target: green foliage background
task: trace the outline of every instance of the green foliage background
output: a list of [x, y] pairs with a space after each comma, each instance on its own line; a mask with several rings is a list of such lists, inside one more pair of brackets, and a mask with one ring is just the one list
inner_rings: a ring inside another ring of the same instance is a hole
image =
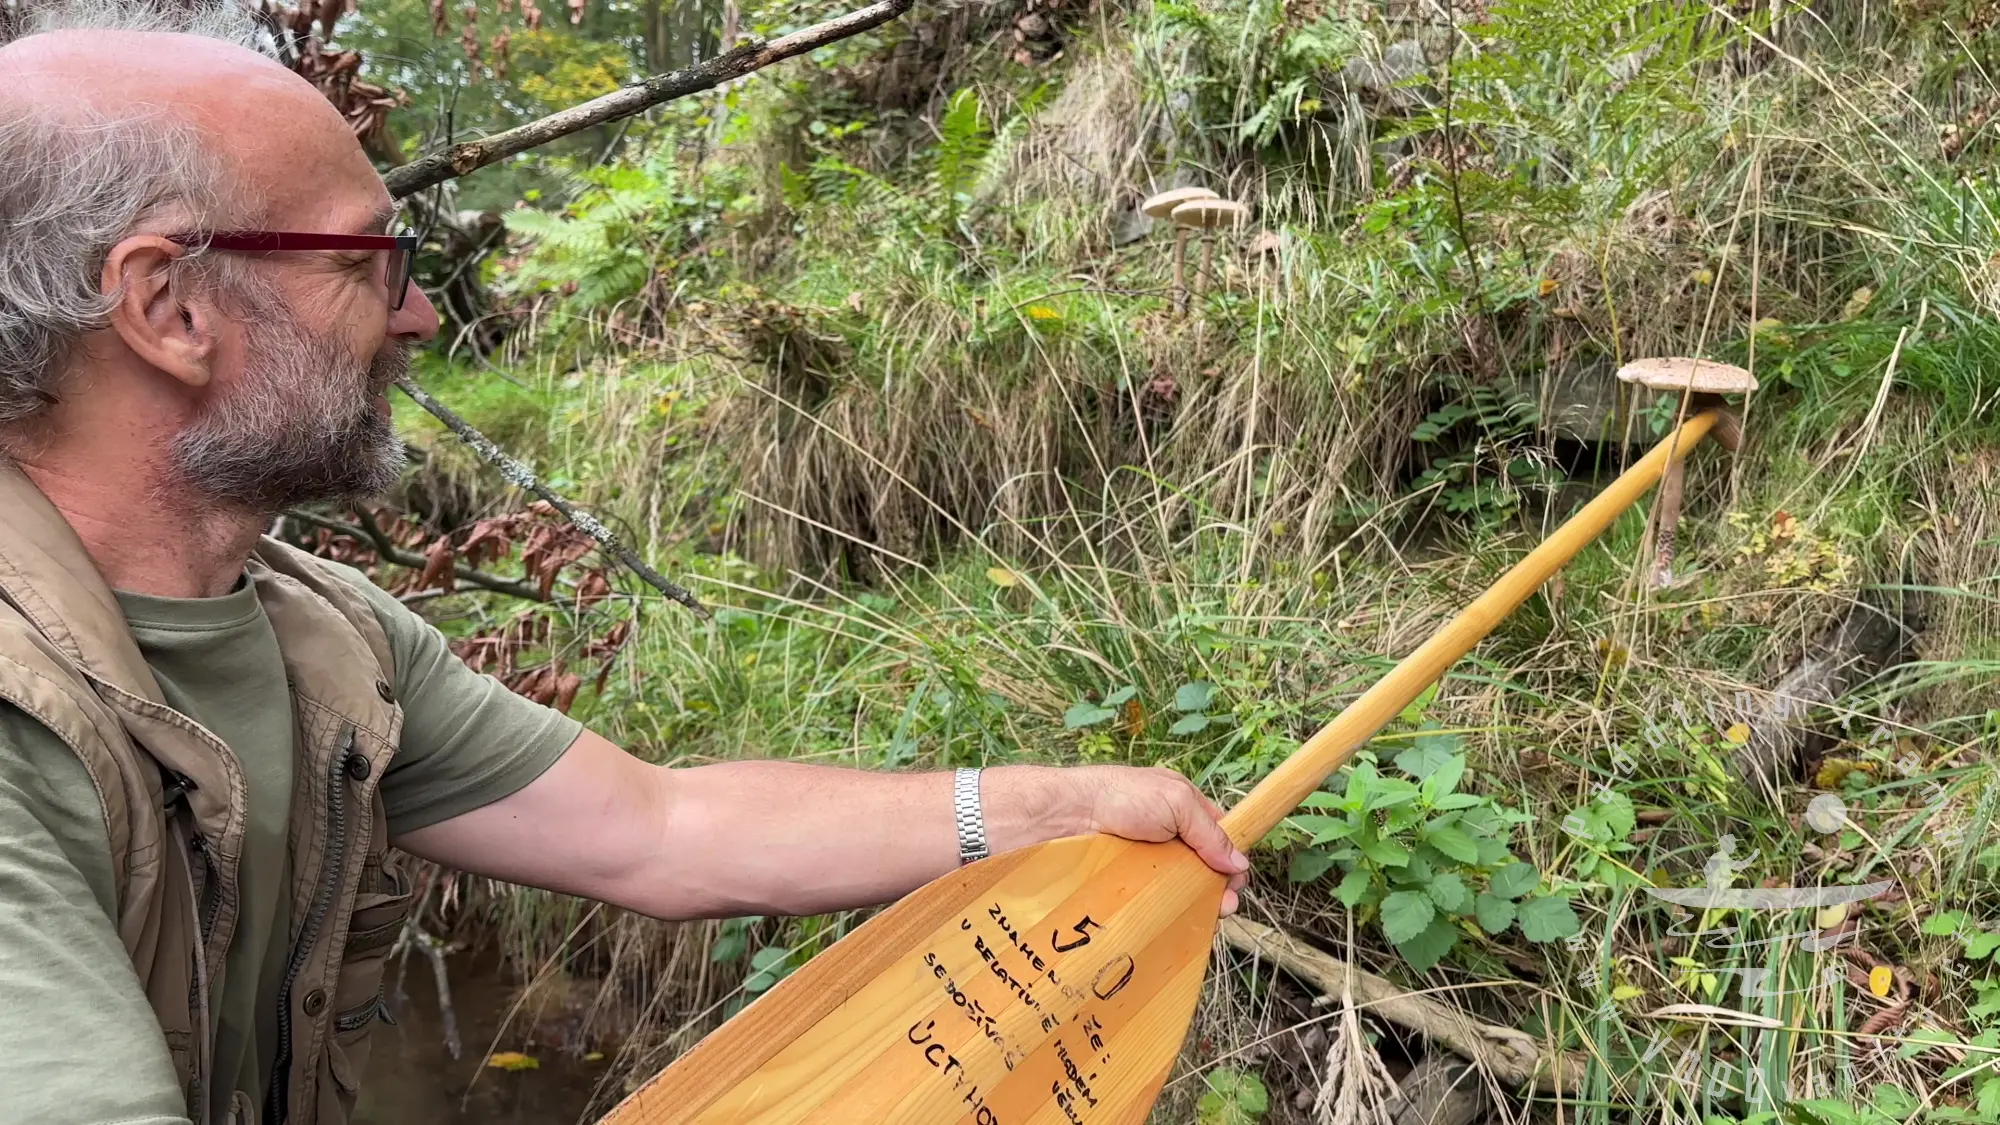
[[[556, 646], [630, 615], [640, 638], [577, 713], [649, 759], [685, 764], [752, 754], [891, 768], [1027, 761], [1164, 763], [1229, 803], [1669, 426], [1675, 404], [1630, 398], [1610, 372], [1640, 355], [1708, 355], [1756, 370], [1744, 450], [1694, 459], [1675, 585], [1647, 589], [1646, 510], [1632, 511], [1263, 844], [1247, 910], [1588, 1059], [1588, 1087], [1528, 1101], [1535, 1120], [1754, 1122], [1996, 1121], [1992, 826], [2000, 460], [1994, 449], [2000, 255], [1992, 145], [1994, 13], [1982, 4], [1717, 5], [1629, 0], [1511, 0], [1416, 15], [1399, 5], [1160, 0], [1092, 6], [931, 7], [803, 60], [467, 179], [461, 203], [505, 212], [506, 246], [481, 266], [511, 325], [500, 354], [427, 357], [425, 383], [625, 530], [720, 609], [704, 625], [627, 588], [625, 597], [564, 620]], [[602, 1009], [642, 1070], [845, 932], [857, 919], [755, 919], [675, 929], [597, 918], [552, 895], [497, 890], [482, 907], [522, 963], [563, 962], [623, 999]], [[402, 140], [502, 127], [646, 69], [645, 11], [593, 4], [583, 24], [516, 39], [509, 77], [477, 79], [416, 3], [369, 0], [352, 35], [374, 73], [411, 91]], [[1276, 1120], [1319, 1081], [1303, 1001], [1249, 966], [1221, 962], [1184, 1064], [1209, 1078], [1171, 1084], [1161, 1120]], [[1829, 885], [1893, 876], [1899, 895], [1860, 909], [1856, 948], [1915, 982], [1883, 1039], [1856, 1036], [1886, 1004], [1797, 938], [1830, 923], [1810, 913], [1676, 915], [1645, 888], [1698, 885], [1723, 833], [1753, 862], [1740, 884]], [[1739, 768], [1773, 683], [1862, 597], [1905, 613], [1922, 635], [1887, 668], [1812, 708], [1810, 756], [1765, 794]], [[518, 502], [414, 411], [403, 426], [429, 453], [405, 500], [440, 533]], [[1189, 251], [1196, 292], [1178, 309], [1171, 234], [1134, 216], [1140, 197], [1191, 182], [1251, 204], [1254, 224]], [[486, 627], [517, 609], [466, 594], [435, 603], [451, 629]], [[750, 6], [746, 34], [803, 27], [835, 6]], [[1822, 836], [1799, 813], [1821, 791], [1847, 801], [1849, 824]], [[1689, 1003], [1748, 1012], [1755, 1027], [1657, 1014]]]

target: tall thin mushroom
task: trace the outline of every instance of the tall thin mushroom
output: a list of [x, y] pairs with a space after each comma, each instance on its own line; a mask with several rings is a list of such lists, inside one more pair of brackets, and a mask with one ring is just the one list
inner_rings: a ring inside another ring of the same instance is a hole
[[[1205, 231], [1203, 279], [1213, 275], [1214, 242], [1205, 233], [1219, 228], [1239, 226], [1247, 222], [1250, 216], [1250, 209], [1244, 204], [1220, 198], [1204, 198], [1182, 203], [1170, 212], [1172, 220], [1185, 230], [1200, 230]], [[1201, 291], [1206, 292], [1207, 285], [1205, 280]]]
[[[1185, 203], [1196, 200], [1217, 198], [1217, 193], [1202, 187], [1183, 187], [1156, 194], [1143, 201], [1141, 211], [1154, 220], [1167, 219], [1176, 208]], [[1173, 261], [1177, 311], [1185, 311], [1187, 296], [1185, 281], [1185, 247], [1193, 228], [1178, 226]]]
[[[1757, 389], [1757, 380], [1745, 369], [1713, 361], [1682, 357], [1636, 359], [1617, 370], [1619, 380], [1687, 398], [1689, 415], [1723, 405], [1723, 395], [1746, 394]], [[1683, 461], [1679, 457], [1670, 462], [1661, 480], [1652, 584], [1656, 590], [1670, 586], [1684, 480]], [[1733, 415], [1723, 410], [1712, 432], [1718, 443], [1733, 452], [1741, 445], [1741, 427]]]

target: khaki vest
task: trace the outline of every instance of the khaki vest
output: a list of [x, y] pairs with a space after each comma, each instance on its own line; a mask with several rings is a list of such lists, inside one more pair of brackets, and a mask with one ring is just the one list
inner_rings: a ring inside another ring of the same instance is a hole
[[245, 569], [275, 630], [291, 692], [295, 723], [294, 787], [290, 817], [292, 886], [290, 954], [281, 994], [276, 1069], [262, 1107], [242, 1093], [219, 1100], [212, 1089], [212, 998], [219, 988], [239, 909], [237, 875], [246, 815], [245, 786], [237, 758], [212, 732], [167, 706], [114, 598], [78, 538], [51, 504], [17, 468], [0, 459], [0, 697], [54, 732], [82, 761], [100, 794], [117, 886], [117, 929], [164, 1032], [196, 1125], [338, 1125], [348, 1119], [366, 1060], [368, 1035], [382, 1009], [382, 971], [409, 909], [410, 885], [388, 848], [380, 782], [396, 750], [402, 721], [387, 640], [367, 603], [319, 560], [273, 540], [263, 540]]

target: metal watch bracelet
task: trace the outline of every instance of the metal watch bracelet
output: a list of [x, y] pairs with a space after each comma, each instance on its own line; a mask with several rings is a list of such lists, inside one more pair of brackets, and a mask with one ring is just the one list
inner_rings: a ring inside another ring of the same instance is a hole
[[956, 771], [953, 804], [961, 866], [986, 858], [990, 855], [980, 797], [980, 779], [982, 771], [976, 768], [961, 768]]

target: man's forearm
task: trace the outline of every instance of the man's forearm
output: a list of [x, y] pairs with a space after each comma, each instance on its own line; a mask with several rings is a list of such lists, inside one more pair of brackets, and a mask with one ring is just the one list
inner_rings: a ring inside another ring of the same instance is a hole
[[[405, 832], [392, 842], [415, 855], [486, 876], [586, 896], [666, 919], [767, 913], [799, 915], [887, 902], [955, 868], [959, 859], [949, 771], [898, 775], [776, 761], [740, 762], [674, 769], [649, 765], [587, 730], [542, 775], [514, 794], [445, 821]], [[1220, 812], [1172, 770], [1098, 766], [1061, 768], [1009, 766], [984, 771], [981, 793], [989, 847], [995, 853], [1056, 837], [1102, 831], [1138, 840], [1182, 839], [1213, 868], [1240, 881], [1248, 863], [1214, 821]]]
[[[959, 866], [959, 845], [952, 811], [952, 772], [890, 774], [778, 761], [745, 761], [658, 772], [662, 828], [658, 863], [637, 866], [619, 889], [620, 905], [661, 917], [816, 913], [890, 901]], [[1053, 769], [1018, 766], [987, 769], [982, 776], [982, 801], [990, 848], [997, 852], [1034, 840], [1090, 831], [1089, 808], [1074, 785]]]

